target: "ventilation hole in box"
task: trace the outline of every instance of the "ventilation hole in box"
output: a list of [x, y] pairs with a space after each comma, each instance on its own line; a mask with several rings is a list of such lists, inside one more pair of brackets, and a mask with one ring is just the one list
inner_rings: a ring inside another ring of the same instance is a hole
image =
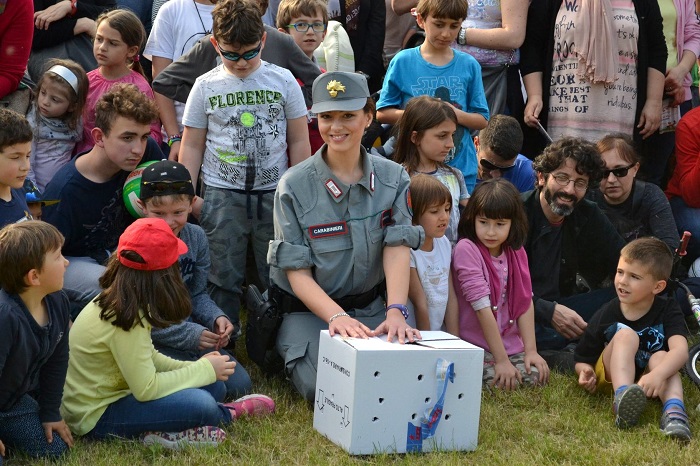
[[450, 414], [446, 414], [444, 417], [446, 421], [450, 419], [451, 417], [451, 415]]
[[415, 419], [417, 416], [416, 412], [415, 414], [414, 412], [411, 416], [411, 419], [414, 420], [415, 420]]
[[461, 399], [465, 396], [463, 395], [465, 394], [461, 393], [459, 394], [458, 395], [458, 399]]
[[425, 400], [425, 402], [426, 404], [430, 403], [431, 398], [430, 397], [426, 397]]
[[373, 417], [372, 420], [372, 422], [376, 422], [380, 419], [377, 417]]
[[380, 405], [381, 404], [384, 402], [384, 398], [382, 397], [380, 397], [378, 401], [379, 401]]
[[374, 373], [374, 377], [377, 378], [381, 376], [379, 375], [381, 375], [379, 371], [375, 371]]
[[417, 378], [419, 380], [417, 381], [422, 381], [424, 376], [421, 374], [419, 374]]

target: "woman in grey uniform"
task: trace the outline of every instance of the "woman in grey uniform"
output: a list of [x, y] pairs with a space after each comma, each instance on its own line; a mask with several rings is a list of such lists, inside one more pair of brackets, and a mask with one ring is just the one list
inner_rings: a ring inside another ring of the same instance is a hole
[[313, 156], [287, 171], [279, 182], [274, 201], [275, 240], [271, 242], [267, 258], [271, 267], [271, 295], [284, 315], [276, 345], [285, 365], [285, 370], [297, 389], [307, 399], [313, 402], [315, 395], [319, 334], [322, 329], [344, 336], [364, 338], [386, 333], [390, 341], [396, 336], [400, 344], [420, 337], [420, 333], [408, 325], [406, 305], [409, 279], [409, 247], [418, 248], [425, 236], [422, 228], [411, 225], [411, 210], [408, 175], [399, 164], [367, 154], [361, 143], [363, 132], [373, 119], [374, 103], [369, 94], [365, 78], [360, 73], [332, 72], [320, 75], [314, 82], [312, 111], [318, 115], [319, 131], [326, 144]]

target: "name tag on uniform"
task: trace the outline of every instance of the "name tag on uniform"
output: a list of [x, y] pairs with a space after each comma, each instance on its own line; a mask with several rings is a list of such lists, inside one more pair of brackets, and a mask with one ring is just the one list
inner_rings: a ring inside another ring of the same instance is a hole
[[344, 235], [348, 234], [347, 224], [345, 221], [341, 221], [341, 222], [317, 225], [310, 226], [308, 229], [310, 238], [315, 239], [323, 238], [327, 237]]

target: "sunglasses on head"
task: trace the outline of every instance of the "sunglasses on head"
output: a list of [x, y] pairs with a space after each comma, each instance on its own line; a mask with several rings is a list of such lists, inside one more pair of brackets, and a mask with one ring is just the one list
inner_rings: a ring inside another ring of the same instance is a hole
[[170, 193], [176, 192], [177, 193], [184, 193], [191, 192], [192, 188], [191, 180], [187, 180], [185, 181], [160, 181], [148, 182], [144, 181], [142, 185], [147, 186], [154, 192], [157, 193], [168, 191]]
[[630, 165], [625, 167], [621, 167], [613, 169], [607, 169], [603, 171], [603, 179], [607, 179], [611, 173], [617, 178], [621, 178], [626, 177], [628, 173], [630, 168], [634, 167], [634, 163]]
[[247, 61], [248, 61], [256, 57], [260, 53], [262, 46], [262, 42], [261, 40], [256, 48], [247, 51], [241, 54], [233, 52], [222, 50], [220, 46], [217, 43], [217, 48], [223, 57], [228, 60], [236, 62], [242, 58]]
[[512, 164], [508, 166], [500, 166], [496, 165], [488, 160], [484, 159], [486, 158], [481, 158], [479, 162], [482, 167], [487, 170], [491, 171], [496, 170], [502, 171], [507, 171], [515, 167], [515, 163]]

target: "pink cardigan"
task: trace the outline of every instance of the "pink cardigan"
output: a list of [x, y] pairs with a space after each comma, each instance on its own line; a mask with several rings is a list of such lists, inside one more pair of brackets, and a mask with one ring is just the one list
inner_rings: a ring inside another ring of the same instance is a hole
[[[688, 50], [694, 53], [697, 59], [700, 58], [700, 24], [695, 12], [695, 4], [694, 0], [673, 0], [677, 13], [678, 20], [676, 26], [677, 61], [680, 62], [684, 50]], [[692, 83], [692, 79], [689, 72], [685, 77], [683, 83], [685, 94], [684, 101], [691, 100], [691, 94], [690, 87]]]
[[[468, 239], [461, 239], [454, 248], [452, 262], [452, 269], [453, 285], [456, 291], [459, 310], [459, 337], [486, 350], [490, 351], [474, 309], [470, 304], [490, 294], [490, 287], [488, 270], [483, 258], [476, 245]], [[524, 347], [516, 321], [510, 322], [508, 309], [501, 309], [496, 314], [502, 340], [508, 356], [524, 351]], [[527, 267], [527, 260], [523, 260], [526, 270], [520, 272], [529, 274]], [[526, 251], [522, 248], [515, 252], [524, 255]], [[509, 263], [509, 268], [514, 265]]]

